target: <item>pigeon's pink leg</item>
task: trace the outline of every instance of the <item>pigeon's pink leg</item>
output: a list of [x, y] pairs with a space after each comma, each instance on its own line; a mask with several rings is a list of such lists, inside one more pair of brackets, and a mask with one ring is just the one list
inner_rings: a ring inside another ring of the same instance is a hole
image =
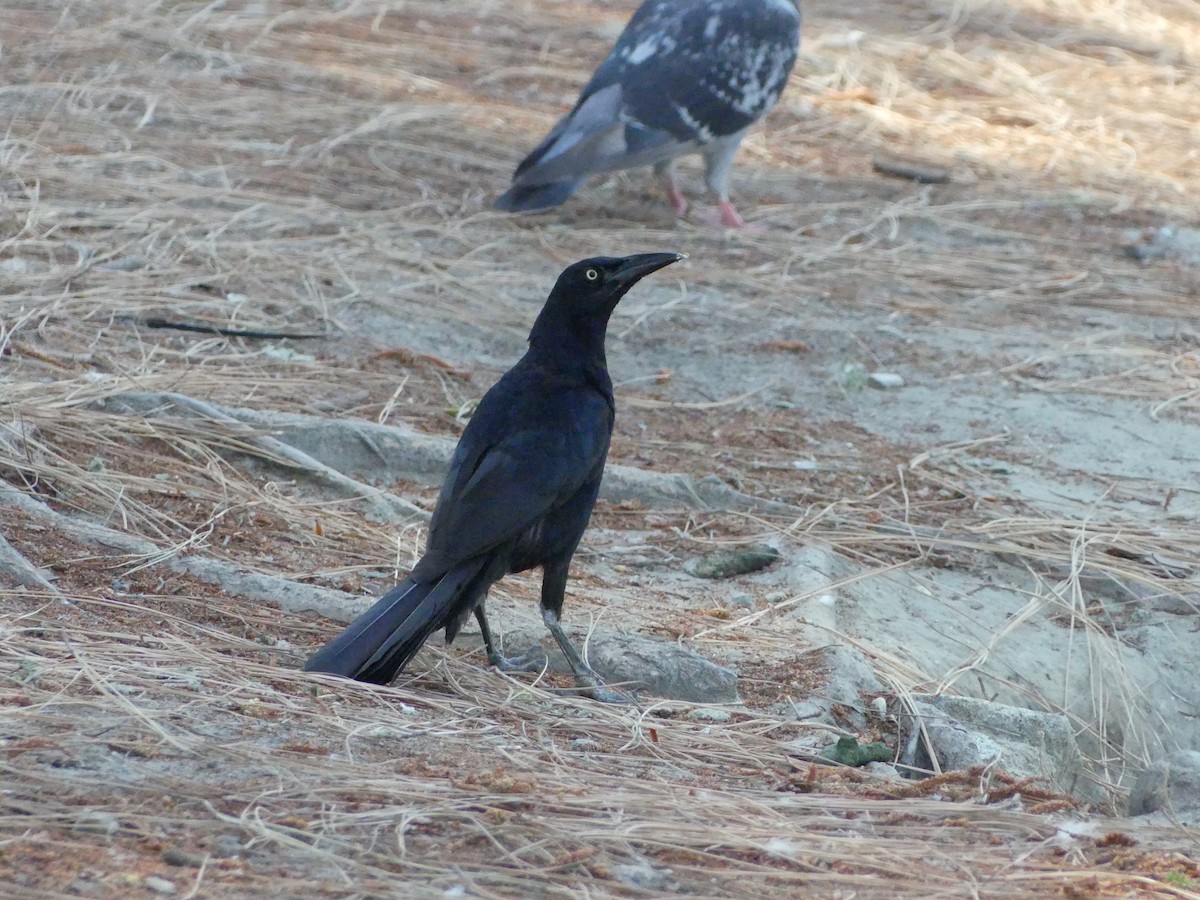
[[655, 172], [666, 191], [670, 203], [677, 217], [683, 217], [689, 208], [689, 204], [678, 185], [672, 161], [665, 164], [661, 164], [655, 167]]
[[746, 223], [734, 208], [731, 202], [727, 200], [719, 200], [719, 211], [710, 209], [696, 215], [697, 220], [707, 225], [738, 229], [748, 233], [760, 233], [766, 230], [761, 223]]
[[730, 201], [726, 199], [719, 200], [719, 206], [721, 214], [721, 221], [726, 227], [737, 228], [743, 228], [746, 223], [735, 209]]

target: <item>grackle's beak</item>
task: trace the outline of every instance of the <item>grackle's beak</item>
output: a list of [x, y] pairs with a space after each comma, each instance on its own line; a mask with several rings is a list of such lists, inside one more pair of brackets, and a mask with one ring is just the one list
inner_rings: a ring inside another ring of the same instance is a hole
[[652, 272], [686, 258], [686, 254], [672, 253], [648, 253], [632, 255], [624, 258], [621, 264], [612, 275], [620, 284], [631, 285]]

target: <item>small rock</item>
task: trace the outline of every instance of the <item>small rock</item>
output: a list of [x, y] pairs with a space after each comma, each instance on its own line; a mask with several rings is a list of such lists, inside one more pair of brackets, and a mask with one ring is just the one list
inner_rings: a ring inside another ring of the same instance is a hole
[[646, 861], [642, 860], [635, 863], [617, 865], [613, 867], [613, 874], [617, 881], [629, 887], [652, 891], [661, 889], [666, 886], [668, 870], [660, 870]]
[[289, 347], [272, 345], [265, 345], [261, 350], [263, 355], [275, 360], [287, 362], [311, 362], [316, 359], [313, 355], [293, 350]]
[[716, 551], [688, 560], [683, 567], [688, 573], [700, 578], [715, 579], [725, 578], [752, 573], [765, 568], [780, 559], [780, 553], [772, 547], [764, 544], [757, 544], [734, 550]]
[[198, 868], [203, 864], [203, 860], [198, 856], [186, 852], [177, 848], [168, 848], [162, 852], [161, 857], [164, 863], [171, 866], [182, 867]]
[[872, 761], [861, 767], [862, 771], [875, 778], [888, 781], [902, 781], [903, 779], [896, 767], [888, 762], [880, 761]]
[[147, 876], [143, 882], [144, 886], [155, 893], [163, 895], [172, 895], [176, 893], [177, 889], [175, 883], [166, 879], [156, 876]]
[[755, 605], [754, 601], [750, 594], [743, 592], [733, 592], [726, 600], [726, 605], [735, 609], [753, 609]]
[[139, 256], [129, 256], [98, 263], [96, 268], [112, 271], [134, 271], [145, 267], [147, 263], [145, 259]]
[[215, 843], [216, 847], [214, 850], [213, 855], [218, 858], [235, 858], [240, 856], [244, 848], [241, 841], [236, 835], [230, 834], [222, 834], [217, 836]]
[[1200, 822], [1200, 751], [1182, 750], [1171, 754], [1154, 762], [1138, 777], [1131, 788], [1129, 800], [1129, 815], [1136, 816], [1160, 812], [1178, 820], [1187, 827], [1196, 827]]
[[788, 599], [792, 596], [788, 591], [778, 590], [766, 594], [764, 599], [771, 604], [776, 604], [784, 601]]
[[726, 710], [717, 708], [700, 708], [694, 710], [689, 714], [689, 718], [699, 721], [714, 722], [720, 723], [732, 720], [732, 713]]
[[905, 383], [903, 377], [896, 373], [876, 372], [868, 375], [867, 382], [871, 387], [879, 389], [896, 389], [904, 386]]
[[773, 710], [785, 715], [789, 712], [799, 721], [804, 721], [824, 718], [830, 710], [828, 704], [812, 698], [795, 701], [790, 701], [785, 705], [781, 705], [778, 710]]

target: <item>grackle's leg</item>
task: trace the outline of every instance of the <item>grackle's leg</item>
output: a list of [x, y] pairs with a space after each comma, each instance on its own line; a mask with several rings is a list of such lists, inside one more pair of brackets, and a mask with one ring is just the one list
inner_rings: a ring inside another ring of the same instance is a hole
[[510, 672], [518, 671], [527, 672], [542, 672], [546, 666], [546, 659], [537, 646], [519, 657], [508, 658], [502, 655], [496, 647], [486, 616], [483, 600], [475, 608], [474, 612], [484, 641], [489, 664], [501, 671]]
[[603, 680], [583, 659], [569, 640], [559, 623], [559, 615], [564, 599], [570, 556], [565, 559], [545, 565], [541, 600], [543, 621], [563, 653], [574, 675], [577, 686], [581, 689], [579, 693], [601, 702], [612, 703], [630, 703], [631, 699], [623, 693], [605, 686]]

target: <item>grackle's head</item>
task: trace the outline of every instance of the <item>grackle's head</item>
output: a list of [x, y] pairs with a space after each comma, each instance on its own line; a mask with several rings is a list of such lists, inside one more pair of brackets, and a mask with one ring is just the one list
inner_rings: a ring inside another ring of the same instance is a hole
[[608, 316], [628, 290], [646, 275], [686, 257], [680, 253], [647, 253], [621, 257], [595, 257], [575, 263], [562, 272], [550, 296], [550, 302], [563, 307], [575, 314]]

